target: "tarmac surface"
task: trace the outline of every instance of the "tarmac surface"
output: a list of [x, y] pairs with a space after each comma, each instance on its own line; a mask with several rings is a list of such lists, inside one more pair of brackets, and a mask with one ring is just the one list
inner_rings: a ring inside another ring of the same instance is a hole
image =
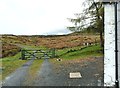
[[[38, 75], [34, 81], [32, 82], [30, 86], [103, 86], [103, 58], [99, 57], [100, 58], [90, 58], [85, 60], [79, 61], [70, 61], [65, 63], [57, 62], [61, 64], [56, 64], [50, 63], [48, 59], [45, 60], [42, 65], [41, 69], [38, 73]], [[70, 72], [80, 72], [80, 73], [82, 76], [82, 78], [70, 78], [69, 75]]]

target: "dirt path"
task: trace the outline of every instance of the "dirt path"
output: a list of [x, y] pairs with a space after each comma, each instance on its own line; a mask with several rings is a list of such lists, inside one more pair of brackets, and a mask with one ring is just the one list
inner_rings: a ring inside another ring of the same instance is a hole
[[38, 71], [38, 75], [36, 79], [32, 82], [31, 86], [51, 86], [49, 85], [53, 86], [56, 85], [55, 79], [54, 75], [55, 77], [55, 75], [52, 68], [53, 68], [52, 64], [50, 63], [48, 59], [45, 59], [41, 67], [39, 73]]
[[[72, 61], [64, 63], [58, 64], [53, 64], [49, 62], [50, 61], [46, 59], [42, 65], [41, 69], [38, 74], [37, 78], [32, 82], [31, 86], [99, 86], [103, 85], [103, 58], [90, 58], [90, 59], [79, 61]], [[82, 76], [82, 78], [76, 79], [70, 79], [69, 77], [69, 73], [71, 72], [80, 72]], [[59, 61], [58, 63], [60, 63]]]
[[34, 60], [34, 58], [32, 58], [32, 59], [23, 65], [21, 65], [23, 66], [19, 68], [14, 72], [7, 77], [5, 79], [2, 84], [4, 86], [24, 86], [24, 82], [26, 78], [28, 73], [28, 69], [32, 64]]

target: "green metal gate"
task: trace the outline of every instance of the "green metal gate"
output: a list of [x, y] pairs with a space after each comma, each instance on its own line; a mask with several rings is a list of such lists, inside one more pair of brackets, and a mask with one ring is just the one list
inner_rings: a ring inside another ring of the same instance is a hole
[[21, 49], [21, 59], [24, 60], [28, 59], [29, 58], [33, 58], [33, 57], [37, 59], [48, 58], [54, 58], [55, 56], [55, 49], [53, 47], [52, 49], [46, 50], [41, 49], [39, 50], [31, 50]]

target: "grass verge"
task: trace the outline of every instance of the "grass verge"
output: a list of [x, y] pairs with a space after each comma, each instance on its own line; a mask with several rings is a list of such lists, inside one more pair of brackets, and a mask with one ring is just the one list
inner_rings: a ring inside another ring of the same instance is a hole
[[[65, 49], [61, 50], [58, 52], [57, 52], [59, 56], [58, 57], [65, 61], [66, 60], [79, 59], [91, 57], [99, 57], [103, 56], [103, 52], [102, 54], [103, 48], [100, 47], [100, 45], [93, 45], [91, 46], [85, 47], [83, 47], [79, 48], [81, 47], [74, 48], [70, 50], [71, 49]], [[52, 59], [50, 60], [53, 62], [56, 60]]]
[[44, 60], [43, 59], [37, 60], [39, 59], [35, 60], [34, 61], [32, 65], [29, 69], [29, 73], [31, 76], [35, 76], [38, 70], [39, 72], [40, 68], [40, 67], [42, 63]]
[[65, 60], [70, 59], [81, 58], [90, 57], [94, 56], [92, 57], [97, 56], [103, 56], [102, 50], [104, 50], [99, 46], [101, 45], [92, 45], [94, 46], [90, 46], [78, 49], [79, 50], [74, 50], [70, 51], [65, 54], [59, 57], [65, 59], [67, 59]]
[[25, 84], [30, 85], [28, 84], [32, 84], [30, 83], [32, 79], [33, 81], [37, 76], [37, 72], [39, 71], [42, 64], [44, 60], [42, 59], [38, 59], [34, 60], [34, 61], [30, 67], [28, 73], [28, 78], [26, 79]]
[[18, 54], [17, 54], [14, 56], [2, 58], [0, 61], [2, 64], [2, 80], [4, 80], [6, 76], [7, 76], [18, 68], [22, 66], [23, 64], [27, 62], [27, 60], [19, 60], [20, 56], [21, 56], [19, 52]]

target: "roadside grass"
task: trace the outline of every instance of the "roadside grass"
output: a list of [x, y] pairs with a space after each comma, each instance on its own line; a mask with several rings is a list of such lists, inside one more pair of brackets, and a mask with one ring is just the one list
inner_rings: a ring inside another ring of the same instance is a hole
[[6, 57], [1, 59], [0, 61], [2, 64], [2, 80], [4, 80], [6, 76], [7, 76], [18, 68], [22, 66], [23, 64], [27, 62], [27, 60], [21, 60], [19, 59], [21, 55], [20, 56], [20, 52], [14, 56]]
[[61, 58], [62, 60], [63, 61], [77, 59], [81, 59], [91, 57], [102, 57], [103, 55], [102, 50], [103, 52], [103, 48], [100, 47], [100, 45], [90, 45], [92, 46], [84, 47], [80, 47], [82, 48], [78, 47], [70, 49], [68, 48], [69, 49], [64, 49], [60, 51], [59, 51], [55, 53], [59, 53], [58, 54], [57, 58], [52, 59], [49, 61], [54, 62], [57, 61], [54, 59]]
[[62, 58], [66, 60], [78, 58], [82, 58], [91, 57], [99, 56], [103, 56], [102, 50], [104, 50], [99, 46], [101, 45], [92, 45], [94, 46], [90, 46], [82, 48], [78, 50], [74, 50], [65, 54], [65, 55], [59, 57]]
[[39, 72], [40, 67], [44, 60], [42, 59], [36, 59], [36, 61], [35, 59], [33, 63], [29, 69], [29, 73], [31, 76], [35, 76], [37, 72], [38, 70]]

